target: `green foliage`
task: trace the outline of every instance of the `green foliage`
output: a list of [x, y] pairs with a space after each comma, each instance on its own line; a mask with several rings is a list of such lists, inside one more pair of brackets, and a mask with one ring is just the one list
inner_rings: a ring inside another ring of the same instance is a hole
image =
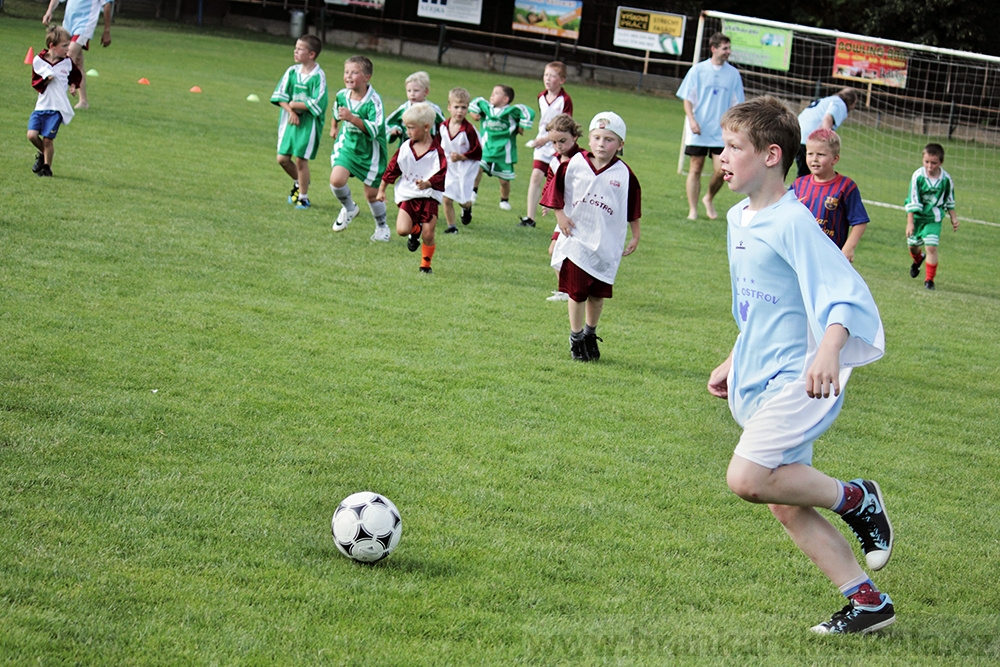
[[[727, 355], [733, 336], [723, 222], [685, 221], [684, 179], [675, 173], [682, 113], [679, 102], [588, 86], [570, 88], [583, 123], [604, 107], [619, 111], [630, 125], [626, 157], [643, 185], [643, 240], [624, 263], [601, 324], [604, 356], [596, 365], [569, 361], [565, 306], [543, 300], [556, 283], [545, 254], [551, 215], [530, 231], [497, 208], [496, 182], [485, 179], [472, 225], [438, 241], [434, 276], [422, 276], [401, 240], [372, 244], [367, 210], [341, 235], [329, 229], [340, 207], [327, 189], [325, 159], [313, 164], [312, 211], [296, 211], [284, 202], [289, 183], [274, 160], [276, 108], [244, 101], [251, 92], [265, 99], [291, 59], [292, 42], [117, 26], [112, 47], [87, 54], [92, 107], [58, 133], [53, 179], [37, 179], [23, 129], [35, 99], [23, 53], [42, 39], [37, 20], [0, 20], [0, 127], [0, 508], [0, 654], [8, 663], [165, 664], [186, 663], [444, 665], [491, 664], [995, 664], [1000, 658], [1000, 594], [994, 584], [1000, 529], [990, 510], [1000, 502], [996, 332], [1000, 324], [1000, 277], [995, 269], [997, 228], [970, 224], [944, 235], [937, 293], [910, 280], [901, 213], [876, 209], [855, 261], [882, 307], [889, 348], [885, 359], [854, 374], [841, 420], [817, 445], [817, 466], [837, 476], [873, 475], [882, 483], [899, 534], [895, 559], [876, 579], [898, 603], [899, 622], [879, 637], [819, 638], [805, 630], [842, 606], [842, 599], [796, 549], [764, 508], [740, 502], [725, 488], [724, 471], [739, 432], [725, 405], [704, 391], [709, 371]], [[401, 509], [405, 528], [399, 550], [380, 566], [358, 566], [339, 555], [329, 535], [329, 518], [341, 498], [363, 488], [386, 493]], [[376, 55], [374, 84], [390, 109], [403, 100], [403, 78], [417, 68], [429, 70], [435, 102], [456, 84], [480, 95], [502, 80], [528, 99], [541, 81], [436, 67]], [[346, 51], [330, 45], [319, 58], [335, 88]], [[512, 202], [524, 202], [528, 161], [522, 156]], [[850, 175], [863, 185], [880, 167], [857, 161]], [[720, 211], [739, 200], [723, 190]]]

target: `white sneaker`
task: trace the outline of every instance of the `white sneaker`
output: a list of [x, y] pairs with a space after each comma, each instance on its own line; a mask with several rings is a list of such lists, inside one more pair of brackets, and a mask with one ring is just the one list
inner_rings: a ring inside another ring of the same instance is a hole
[[512, 208], [511, 204], [507, 201], [501, 200], [499, 204], [499, 208], [503, 210], [508, 211], [512, 210]]
[[372, 241], [390, 242], [390, 230], [388, 224], [380, 226], [376, 226], [375, 230], [370, 239]]
[[568, 293], [560, 292], [556, 290], [545, 300], [555, 302], [565, 301], [569, 301], [569, 297]]
[[360, 207], [356, 205], [353, 211], [349, 211], [343, 206], [336, 220], [332, 227], [333, 231], [338, 232], [343, 231], [360, 212]]

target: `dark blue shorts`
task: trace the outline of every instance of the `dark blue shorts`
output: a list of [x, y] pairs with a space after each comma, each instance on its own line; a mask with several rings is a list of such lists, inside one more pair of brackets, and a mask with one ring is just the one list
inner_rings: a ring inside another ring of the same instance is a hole
[[62, 122], [62, 116], [59, 111], [49, 110], [36, 110], [30, 115], [28, 126], [28, 130], [34, 130], [38, 132], [40, 136], [49, 139], [54, 139]]

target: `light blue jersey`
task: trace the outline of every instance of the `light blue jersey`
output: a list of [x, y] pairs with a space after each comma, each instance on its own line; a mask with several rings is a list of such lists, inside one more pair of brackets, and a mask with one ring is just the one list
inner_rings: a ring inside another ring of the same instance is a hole
[[849, 330], [850, 337], [840, 354], [841, 367], [861, 366], [879, 359], [884, 354], [884, 333], [879, 313], [867, 285], [832, 241], [824, 234], [807, 208], [789, 191], [774, 205], [757, 212], [745, 227], [741, 217], [750, 200], [739, 202], [728, 213], [728, 247], [733, 295], [732, 311], [740, 331], [735, 344], [729, 387], [729, 403], [735, 420], [742, 425], [767, 401], [776, 396], [785, 384], [803, 376], [828, 326], [839, 323]]
[[727, 62], [720, 67], [714, 66], [710, 60], [705, 60], [692, 67], [684, 78], [676, 94], [677, 98], [690, 101], [693, 106], [694, 116], [700, 127], [701, 134], [692, 134], [687, 145], [723, 148], [721, 117], [731, 107], [745, 101], [744, 91], [741, 76], [738, 70]]
[[849, 110], [843, 99], [838, 94], [828, 97], [819, 99], [814, 101], [798, 115], [801, 137], [801, 143], [805, 144], [809, 135], [814, 131], [822, 126], [824, 117], [829, 114], [834, 121], [831, 129], [836, 130], [847, 118]]

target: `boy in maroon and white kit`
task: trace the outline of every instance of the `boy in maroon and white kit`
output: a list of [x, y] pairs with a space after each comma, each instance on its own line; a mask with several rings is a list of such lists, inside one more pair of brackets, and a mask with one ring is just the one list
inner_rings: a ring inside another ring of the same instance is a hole
[[447, 162], [444, 152], [432, 134], [437, 112], [427, 103], [416, 103], [403, 114], [403, 120], [409, 139], [402, 144], [387, 166], [376, 197], [376, 201], [385, 202], [387, 185], [394, 184], [394, 199], [399, 208], [396, 226], [399, 236], [408, 236], [408, 250], [415, 252], [423, 239], [423, 249], [420, 269], [421, 273], [432, 273], [431, 262], [436, 247], [434, 235], [438, 214], [438, 205], [442, 201], [447, 168]]
[[[621, 259], [635, 251], [640, 238], [641, 188], [632, 170], [617, 156], [625, 141], [626, 127], [621, 117], [612, 112], [600, 112], [592, 120], [589, 127], [589, 153], [581, 152], [562, 164], [543, 195], [541, 204], [555, 211], [561, 235], [553, 248], [551, 265], [560, 271], [559, 290], [569, 294], [568, 307], [571, 355], [575, 361], [596, 361], [600, 356], [596, 331], [605, 300], [612, 297], [612, 288]], [[631, 238], [626, 245], [626, 228], [631, 230]]]
[[482, 147], [477, 129], [466, 118], [471, 98], [469, 92], [465, 88], [457, 87], [449, 91], [448, 102], [449, 119], [441, 123], [437, 136], [448, 163], [445, 181], [443, 204], [447, 225], [446, 233], [457, 233], [458, 229], [455, 223], [454, 203], [457, 202], [462, 208], [461, 222], [467, 226], [472, 220], [472, 197], [476, 178], [479, 172], [479, 162], [482, 157]]
[[83, 75], [68, 56], [71, 39], [69, 32], [61, 26], [51, 26], [46, 33], [46, 48], [34, 57], [31, 85], [38, 93], [35, 108], [29, 119], [27, 138], [38, 151], [32, 171], [41, 177], [52, 177], [51, 165], [54, 155], [54, 140], [61, 124], [69, 124], [75, 113], [66, 93], [76, 95]]
[[558, 155], [547, 133], [547, 123], [561, 114], [572, 116], [573, 112], [572, 100], [563, 87], [567, 77], [567, 70], [565, 64], [556, 60], [546, 65], [543, 74], [544, 90], [538, 94], [539, 118], [539, 132], [537, 137], [526, 144], [533, 149], [533, 167], [528, 186], [526, 215], [518, 223], [522, 226], [535, 227], [534, 217], [546, 182], [549, 162]]

